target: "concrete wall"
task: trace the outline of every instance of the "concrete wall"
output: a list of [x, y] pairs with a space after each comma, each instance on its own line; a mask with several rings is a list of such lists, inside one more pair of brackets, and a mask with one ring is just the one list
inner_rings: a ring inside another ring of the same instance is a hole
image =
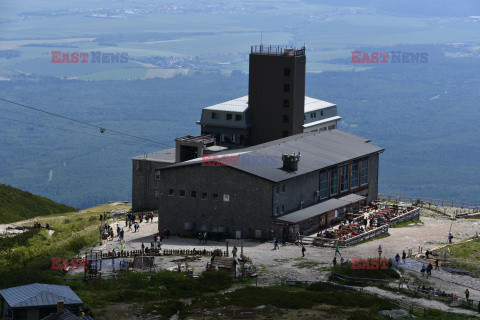
[[369, 169], [368, 170], [368, 193], [367, 202], [370, 202], [377, 199], [378, 197], [378, 183], [379, 161], [379, 155], [380, 154], [376, 153], [369, 157], [368, 165]]
[[[314, 110], [310, 112], [305, 112], [305, 119], [304, 124], [308, 124], [309, 123], [327, 119], [332, 117], [337, 116], [337, 106], [333, 106], [325, 108], [322, 109]], [[311, 118], [311, 113], [316, 111], [316, 118]], [[321, 116], [321, 111], [323, 111], [323, 116]]]
[[[215, 166], [202, 166], [200, 164], [161, 170], [159, 229], [169, 228], [173, 234], [187, 234], [202, 231], [214, 232], [219, 231], [223, 228], [228, 228], [231, 236], [235, 236], [236, 231], [241, 231], [241, 237], [253, 237], [256, 230], [261, 230], [263, 237], [270, 236], [272, 209], [272, 192], [273, 183], [229, 167]], [[187, 222], [194, 222], [195, 230], [184, 230]], [[180, 197], [180, 189], [185, 191], [185, 197]], [[191, 198], [191, 191], [196, 191], [196, 198]], [[207, 199], [202, 199], [202, 192], [207, 192]], [[174, 196], [169, 195], [169, 189], [174, 189]], [[224, 201], [224, 195], [229, 195], [229, 201]], [[218, 194], [218, 200], [214, 200], [213, 193]]]
[[[249, 71], [249, 109], [251, 120], [253, 125], [252, 132], [252, 144], [259, 144], [283, 138], [283, 131], [288, 131], [288, 135], [298, 134], [303, 132], [305, 90], [305, 72], [306, 56], [282, 56], [255, 54], [250, 54]], [[283, 103], [285, 99], [289, 99], [289, 107], [284, 107]], [[288, 117], [288, 123], [284, 123], [283, 119], [284, 115]], [[290, 75], [285, 75], [285, 69], [290, 69]], [[289, 85], [289, 92], [284, 90], [285, 85]]]
[[132, 160], [132, 210], [135, 211], [158, 210], [158, 199], [155, 198], [155, 189], [158, 189], [159, 181], [155, 181], [155, 170], [172, 164], [168, 163], [155, 162], [144, 160]]
[[[314, 204], [315, 204], [315, 193], [319, 188], [319, 171], [303, 175], [278, 183], [279, 193], [276, 193], [274, 188], [273, 199], [273, 206], [272, 210], [277, 207], [281, 210], [283, 204], [286, 211], [278, 216], [299, 210], [301, 206], [301, 202], [304, 201], [303, 208], [305, 208]], [[282, 191], [283, 186], [285, 186], [285, 192]], [[301, 166], [301, 159], [299, 164]]]

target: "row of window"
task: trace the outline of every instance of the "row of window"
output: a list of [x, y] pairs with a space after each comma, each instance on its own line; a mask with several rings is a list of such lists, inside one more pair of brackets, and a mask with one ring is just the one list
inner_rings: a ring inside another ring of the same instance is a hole
[[[212, 112], [211, 115], [212, 119], [219, 119], [220, 114], [216, 112]], [[226, 116], [226, 120], [232, 121], [233, 119], [233, 114], [231, 113], [227, 113]], [[242, 119], [242, 115], [240, 114], [235, 114], [235, 121], [241, 121]]]
[[[198, 197], [203, 200], [207, 200], [211, 197], [212, 200], [217, 201], [219, 200], [219, 193], [211, 193], [211, 196], [209, 193], [205, 192], [198, 193], [194, 190], [190, 190], [188, 195], [190, 199], [191, 198], [194, 199]], [[178, 191], [178, 196], [181, 197], [187, 197], [187, 191], [180, 189]], [[173, 189], [169, 189], [168, 192], [168, 196], [173, 196], [177, 195], [177, 192]], [[230, 198], [229, 199], [229, 194], [223, 194], [223, 201], [228, 202]]]
[[363, 161], [332, 170], [328, 172], [324, 172], [320, 174], [320, 186], [319, 193], [320, 199], [322, 199], [337, 195], [340, 191], [340, 193], [368, 184], [368, 160], [363, 160]]
[[[317, 132], [326, 131], [327, 129], [327, 127], [322, 127], [318, 129], [311, 130], [308, 132]], [[330, 130], [335, 129], [335, 125], [330, 125], [329, 127], [328, 125], [328, 130]]]
[[[316, 119], [317, 117], [317, 113], [315, 110], [314, 112], [310, 112], [310, 118], [312, 119]], [[320, 110], [320, 117], [323, 117], [324, 115], [323, 110]]]

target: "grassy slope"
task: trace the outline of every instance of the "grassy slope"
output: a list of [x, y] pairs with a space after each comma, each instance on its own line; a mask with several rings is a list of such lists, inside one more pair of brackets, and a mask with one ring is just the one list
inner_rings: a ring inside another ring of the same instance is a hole
[[[451, 261], [450, 267], [457, 268], [469, 271], [474, 273], [480, 276], [480, 255], [479, 251], [480, 247], [480, 237], [471, 241], [468, 241], [456, 244], [452, 244], [448, 246], [447, 255], [447, 260]], [[443, 258], [445, 252], [445, 248], [443, 247], [434, 251], [439, 255], [439, 257]]]
[[8, 223], [44, 215], [63, 213], [76, 210], [74, 208], [61, 204], [59, 204], [49, 199], [38, 196], [25, 191], [23, 191], [7, 185], [0, 184], [0, 223]]

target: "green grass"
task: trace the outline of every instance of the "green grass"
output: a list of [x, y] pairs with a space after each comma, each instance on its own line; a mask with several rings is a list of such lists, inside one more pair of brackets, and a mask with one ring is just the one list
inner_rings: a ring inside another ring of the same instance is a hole
[[420, 219], [418, 220], [412, 220], [399, 223], [392, 226], [389, 227], [391, 228], [396, 228], [413, 227], [422, 226], [424, 225], [422, 221]]
[[63, 213], [76, 210], [74, 208], [61, 204], [56, 203], [52, 200], [29, 193], [7, 185], [0, 184], [0, 223], [8, 223], [18, 221], [35, 217], [58, 213]]
[[16, 247], [23, 246], [27, 245], [29, 240], [38, 234], [41, 230], [42, 229], [31, 229], [29, 230], [24, 232], [18, 235], [0, 238], [0, 253], [4, 253], [16, 248]]
[[11, 252], [2, 254], [0, 249], [0, 288], [3, 288], [37, 282], [65, 284], [61, 279], [64, 275], [64, 270], [52, 270], [52, 257], [61, 257], [65, 259], [74, 257], [83, 249], [99, 242], [97, 214], [110, 210], [122, 209], [122, 206], [115, 206], [104, 205], [85, 210], [83, 213], [71, 212], [61, 215], [56, 214], [49, 216], [38, 217], [38, 221], [43, 225], [49, 222], [50, 228], [55, 231], [51, 237], [46, 229], [35, 229], [14, 237], [1, 239], [0, 244], [13, 244]]
[[[449, 244], [447, 254], [447, 260], [451, 262], [449, 267], [456, 268], [472, 272], [480, 276], [480, 238], [456, 244]], [[445, 247], [435, 250], [434, 252], [443, 258], [445, 250]]]
[[254, 308], [261, 305], [270, 306], [287, 309], [309, 309], [318, 304], [325, 304], [344, 307], [368, 307], [374, 309], [390, 309], [391, 307], [386, 301], [371, 296], [353, 292], [345, 292], [337, 287], [324, 283], [317, 283], [304, 288], [295, 288], [284, 286], [258, 287], [245, 287], [223, 295], [216, 295], [195, 300], [193, 303], [193, 308], [209, 308], [235, 306], [242, 308]]
[[[233, 283], [231, 277], [225, 272], [210, 272], [204, 273], [196, 279], [190, 279], [179, 273], [167, 271], [161, 271], [156, 273], [150, 274], [138, 272], [120, 273], [116, 279], [95, 279], [89, 282], [75, 281], [68, 281], [67, 283], [87, 305], [98, 311], [110, 304], [117, 303], [150, 302], [176, 299], [197, 297], [207, 293], [212, 293], [229, 288]], [[169, 312], [168, 310], [174, 311], [172, 315], [179, 310], [172, 307], [171, 306], [162, 311], [163, 306], [158, 308], [157, 312]], [[152, 309], [156, 309], [154, 305], [147, 305], [144, 311], [147, 312]], [[179, 304], [173, 303], [172, 306], [180, 306]]]

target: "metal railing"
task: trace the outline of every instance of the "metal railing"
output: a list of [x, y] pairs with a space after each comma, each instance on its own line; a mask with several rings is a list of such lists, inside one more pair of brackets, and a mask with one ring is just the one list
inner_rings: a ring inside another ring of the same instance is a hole
[[480, 210], [480, 204], [475, 203], [447, 200], [419, 197], [405, 196], [382, 194], [378, 194], [378, 199], [380, 200], [400, 202], [415, 203], [419, 201], [424, 204], [428, 204], [433, 205], [459, 208], [466, 209], [470, 209], [474, 211]]
[[256, 46], [251, 46], [251, 53], [254, 54], [274, 55], [285, 56], [304, 56], [305, 54], [305, 46], [304, 46], [299, 49], [294, 48], [296, 47], [286, 47], [274, 46], [254, 45]]

